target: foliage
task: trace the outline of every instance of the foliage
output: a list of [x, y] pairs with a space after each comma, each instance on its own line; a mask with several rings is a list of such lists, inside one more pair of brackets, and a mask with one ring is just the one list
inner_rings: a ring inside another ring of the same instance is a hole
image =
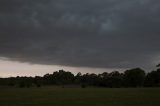
[[144, 86], [149, 87], [160, 87], [160, 69], [157, 69], [157, 71], [153, 71], [147, 74], [145, 81], [145, 82]]
[[143, 85], [145, 78], [145, 71], [139, 68], [134, 68], [136, 69], [133, 69], [125, 71], [124, 76], [124, 82], [125, 86], [130, 87], [136, 87], [143, 86]]
[[29, 88], [33, 86], [40, 87], [43, 85], [43, 86], [54, 85], [58, 85], [62, 86], [69, 85], [73, 85], [77, 86], [78, 85], [84, 88], [88, 86], [106, 87], [111, 88], [130, 87], [143, 87], [141, 86], [148, 87], [160, 87], [160, 69], [155, 70], [157, 71], [148, 72], [150, 73], [145, 73], [145, 71], [139, 68], [135, 68], [133, 69], [127, 70], [123, 73], [116, 71], [109, 73], [105, 72], [100, 74], [89, 73], [83, 74], [79, 73], [76, 75], [75, 76], [70, 72], [62, 70], [57, 71], [52, 74], [46, 74], [42, 77], [38, 76], [32, 77], [21, 77], [17, 76], [17, 77], [4, 78], [0, 78], [0, 85], [3, 86], [20, 86], [18, 87], [23, 88], [25, 87]]

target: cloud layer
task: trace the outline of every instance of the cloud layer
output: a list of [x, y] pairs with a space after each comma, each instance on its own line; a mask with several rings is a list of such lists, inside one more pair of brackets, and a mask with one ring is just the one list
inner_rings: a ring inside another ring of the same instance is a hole
[[39, 64], [49, 64], [70, 66], [87, 67], [116, 68], [125, 68], [139, 66], [150, 67], [157, 62], [159, 62], [160, 44], [159, 39], [160, 41], [160, 1], [156, 0], [86, 0], [18, 0], [0, 0], [0, 57], [6, 57], [12, 60], [34, 63]]

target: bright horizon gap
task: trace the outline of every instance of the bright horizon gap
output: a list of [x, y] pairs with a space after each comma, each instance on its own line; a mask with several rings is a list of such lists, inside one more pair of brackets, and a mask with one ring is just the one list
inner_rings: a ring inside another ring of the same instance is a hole
[[80, 67], [72, 67], [68, 66], [54, 65], [44, 65], [36, 64], [32, 64], [25, 62], [22, 63], [17, 61], [12, 61], [4, 59], [1, 58], [0, 61], [0, 77], [8, 77], [25, 76], [33, 76], [31, 77], [38, 76], [42, 76], [48, 73], [50, 73], [50, 74], [56, 71], [58, 71], [62, 69], [66, 71], [69, 71], [76, 75], [79, 72], [83, 73], [81, 74], [89, 73], [93, 73], [98, 74], [104, 72], [120, 71], [119, 72], [126, 70], [125, 69], [121, 69], [111, 68], [112, 69], [106, 68], [96, 68]]

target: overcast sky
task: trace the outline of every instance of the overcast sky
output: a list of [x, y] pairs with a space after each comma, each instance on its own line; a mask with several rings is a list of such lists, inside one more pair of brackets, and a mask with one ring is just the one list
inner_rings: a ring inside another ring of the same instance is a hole
[[[36, 64], [37, 70], [35, 73], [39, 73], [43, 70], [38, 71], [39, 67], [41, 66], [49, 67], [58, 70], [57, 66], [65, 67], [76, 68], [76, 73], [87, 67], [90, 69], [89, 73], [95, 68], [94, 72], [101, 72], [97, 69], [117, 69], [123, 69], [137, 67], [142, 67], [148, 71], [160, 62], [160, 0], [0, 0], [0, 64], [0, 73], [6, 75], [6, 71], [3, 70], [6, 64], [7, 70], [11, 70], [7, 73], [13, 73], [12, 68], [10, 65], [17, 64], [17, 70], [20, 70], [20, 67], [28, 67], [21, 64], [26, 64], [32, 67], [28, 73], [34, 70], [33, 64]], [[21, 71], [15, 71], [22, 74], [27, 72], [21, 68]], [[45, 68], [43, 72], [45, 74]]]

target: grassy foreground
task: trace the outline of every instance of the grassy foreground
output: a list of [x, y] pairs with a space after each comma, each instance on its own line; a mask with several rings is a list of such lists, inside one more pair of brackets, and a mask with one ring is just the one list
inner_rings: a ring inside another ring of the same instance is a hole
[[0, 106], [160, 106], [160, 88], [119, 88], [115, 89], [115, 88], [110, 89], [106, 88], [84, 88], [86, 89], [79, 88], [61, 88], [49, 87], [46, 87], [42, 88], [14, 88], [0, 89]]

